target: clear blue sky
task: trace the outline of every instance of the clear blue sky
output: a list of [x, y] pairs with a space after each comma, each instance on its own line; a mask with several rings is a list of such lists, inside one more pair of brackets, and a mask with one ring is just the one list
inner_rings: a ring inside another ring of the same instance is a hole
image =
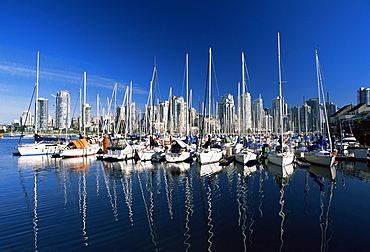
[[265, 107], [271, 107], [271, 100], [278, 95], [277, 78], [277, 31], [281, 32], [281, 54], [283, 66], [284, 96], [290, 107], [302, 104], [303, 94], [307, 99], [317, 97], [314, 48], [318, 46], [321, 66], [324, 74], [324, 87], [330, 94], [330, 100], [340, 107], [350, 103], [357, 103], [357, 91], [361, 86], [370, 87], [370, 0], [319, 0], [303, 1], [299, 0], [273, 1], [260, 0], [226, 1], [215, 0], [209, 1], [73, 1], [69, 0], [59, 1], [42, 0], [34, 1], [5, 0], [0, 2], [0, 123], [9, 123], [14, 119], [19, 119], [22, 111], [27, 109], [35, 81], [36, 52], [41, 51], [40, 80], [40, 97], [50, 99], [50, 114], [54, 116], [54, 98], [50, 95], [62, 90], [70, 90], [72, 99], [71, 105], [73, 113], [82, 83], [83, 71], [87, 71], [88, 99], [95, 113], [96, 95], [100, 95], [104, 106], [111, 95], [114, 83], [118, 81], [117, 103], [122, 103], [125, 88], [131, 80], [134, 86], [133, 98], [141, 109], [145, 106], [155, 58], [157, 65], [161, 100], [168, 99], [169, 87], [173, 87], [173, 95], [185, 96], [184, 80], [185, 54], [189, 53], [189, 85], [193, 92], [193, 103], [196, 108], [199, 100], [203, 100], [206, 82], [208, 53], [208, 48], [212, 47], [218, 90], [214, 88], [215, 101], [228, 92], [237, 96], [237, 84], [241, 79], [241, 52], [244, 51], [250, 77], [249, 90], [254, 101], [261, 93]]

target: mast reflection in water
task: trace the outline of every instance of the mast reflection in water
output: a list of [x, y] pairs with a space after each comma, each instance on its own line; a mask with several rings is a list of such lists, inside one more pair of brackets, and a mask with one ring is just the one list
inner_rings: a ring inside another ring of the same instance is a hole
[[99, 161], [94, 157], [71, 159], [54, 159], [46, 156], [34, 157], [12, 157], [11, 150], [17, 140], [5, 139], [0, 140], [4, 147], [0, 149], [2, 158], [1, 167], [1, 205], [0, 218], [3, 228], [0, 232], [0, 250], [8, 251], [77, 250], [161, 251], [363, 251], [368, 249], [370, 217], [370, 203], [367, 199], [370, 192], [370, 173], [367, 163], [339, 162], [337, 166], [330, 169], [316, 166], [301, 168], [294, 166], [280, 167], [269, 164], [246, 166], [235, 164], [220, 167], [217, 163], [205, 165], [184, 163], [174, 164], [129, 161], [112, 163]]

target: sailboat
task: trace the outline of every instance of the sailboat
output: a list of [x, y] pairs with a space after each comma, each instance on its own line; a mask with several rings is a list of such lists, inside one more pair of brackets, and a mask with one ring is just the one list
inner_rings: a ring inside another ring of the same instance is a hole
[[[221, 149], [215, 148], [211, 148], [209, 145], [208, 148], [201, 149], [201, 150], [196, 153], [199, 164], [205, 164], [218, 162], [222, 159], [223, 155]], [[209, 133], [211, 133], [211, 102], [212, 74], [212, 52], [211, 48], [209, 48], [209, 52], [208, 71], [208, 103], [209, 107], [208, 109], [209, 119], [208, 117], [209, 123]], [[208, 137], [208, 142], [210, 142], [211, 138], [210, 134]], [[203, 118], [203, 125], [204, 123], [204, 119], [206, 118]], [[205, 111], [205, 106], [204, 109]]]
[[[316, 71], [318, 88], [319, 104], [323, 108], [319, 107], [319, 120], [320, 130], [323, 143], [325, 140], [322, 127], [322, 119], [326, 120], [325, 121], [326, 129], [329, 142], [329, 150], [325, 149], [324, 146], [326, 144], [322, 143], [320, 146], [320, 149], [316, 149], [309, 152], [305, 154], [305, 158], [308, 162], [320, 165], [325, 166], [331, 167], [334, 163], [335, 159], [335, 155], [332, 151], [333, 146], [331, 140], [330, 132], [327, 114], [325, 105], [321, 105], [321, 100], [320, 98], [323, 93], [322, 79], [319, 61], [317, 48], [315, 49], [316, 63]], [[324, 114], [323, 116], [321, 112], [323, 110]]]
[[12, 154], [19, 156], [40, 155], [51, 155], [57, 153], [60, 149], [66, 145], [65, 139], [55, 138], [47, 137], [49, 138], [42, 137], [38, 135], [38, 113], [39, 115], [38, 106], [38, 99], [39, 101], [38, 95], [39, 75], [40, 55], [40, 51], [37, 52], [36, 71], [36, 76], [35, 91], [34, 89], [35, 95], [35, 113], [34, 128], [35, 126], [34, 133], [34, 143], [26, 144], [20, 144], [22, 138], [22, 134], [19, 140], [17, 148], [16, 148], [19, 151]]
[[283, 136], [284, 132], [283, 129], [283, 116], [282, 109], [283, 105], [282, 88], [281, 65], [280, 52], [280, 34], [278, 31], [278, 70], [279, 92], [279, 96], [278, 98], [280, 103], [279, 107], [280, 131], [280, 145], [276, 146], [272, 151], [267, 154], [267, 157], [268, 161], [272, 163], [281, 166], [291, 165], [294, 159], [294, 154], [287, 145], [283, 145]]
[[[91, 156], [97, 154], [98, 150], [100, 149], [100, 145], [95, 143], [90, 143], [84, 138], [77, 140], [73, 140], [68, 143], [69, 144], [59, 151], [59, 156], [63, 158], [78, 157], [82, 157]], [[82, 119], [84, 131], [84, 135], [86, 136], [85, 121], [85, 111], [84, 113], [85, 108], [83, 105], [82, 115]], [[86, 103], [86, 72], [84, 72], [84, 106]]]

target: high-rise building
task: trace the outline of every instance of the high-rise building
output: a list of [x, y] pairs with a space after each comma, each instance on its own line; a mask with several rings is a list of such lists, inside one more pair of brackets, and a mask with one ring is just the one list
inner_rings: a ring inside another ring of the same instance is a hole
[[[280, 129], [280, 104], [282, 104], [282, 108], [283, 122], [286, 115], [286, 108], [284, 100], [284, 97], [278, 97], [272, 100], [272, 107], [273, 125], [273, 130], [275, 133], [279, 133]], [[286, 129], [287, 128], [282, 129], [285, 131]], [[280, 99], [282, 99], [281, 103], [280, 100]]]
[[171, 105], [170, 118], [172, 118], [172, 125], [173, 129], [172, 130], [177, 133], [185, 133], [186, 129], [186, 117], [187, 105], [183, 97], [179, 96], [172, 96], [171, 99]]
[[58, 91], [56, 97], [56, 123], [55, 127], [58, 129], [68, 129], [70, 126], [71, 121], [70, 114], [70, 95], [69, 91]]
[[221, 97], [221, 102], [219, 103], [218, 110], [219, 118], [221, 125], [221, 131], [224, 133], [234, 133], [236, 124], [235, 123], [236, 116], [235, 113], [235, 107], [234, 102], [233, 95], [229, 94], [225, 94], [225, 95]]
[[259, 98], [258, 98], [252, 102], [252, 127], [255, 133], [256, 132], [260, 132], [265, 130], [263, 127], [263, 120], [264, 114], [263, 105], [263, 101], [260, 95]]
[[168, 131], [168, 124], [169, 114], [168, 116], [169, 108], [169, 101], [160, 101], [157, 106], [158, 106], [158, 119], [159, 127], [158, 125], [159, 131], [158, 133], [164, 134], [165, 133]]
[[309, 124], [312, 126], [309, 129], [309, 131], [313, 132], [321, 130], [320, 129], [320, 122], [322, 122], [322, 112], [320, 108], [319, 99], [317, 98], [311, 98], [306, 102], [309, 107], [310, 105], [311, 109], [311, 120]]
[[84, 103], [83, 105], [82, 103], [82, 125], [84, 129], [87, 128], [89, 128], [91, 124], [91, 120], [92, 116], [91, 107], [88, 103]]
[[20, 124], [27, 127], [27, 126], [31, 126], [33, 125], [32, 118], [30, 111], [23, 111], [23, 112], [20, 118]]
[[338, 108], [337, 110], [337, 105], [335, 105], [335, 104], [331, 102], [327, 102], [326, 105], [327, 115], [330, 119], [330, 116], [337, 112]]
[[370, 106], [370, 88], [366, 88], [362, 87], [357, 91], [358, 96], [357, 101], [358, 104], [364, 103], [367, 105], [365, 106]]
[[246, 133], [251, 130], [252, 124], [251, 105], [251, 96], [249, 92], [245, 92], [244, 94], [240, 95], [238, 103], [239, 108], [238, 109], [238, 114], [240, 125], [239, 124], [240, 132], [241, 133]]
[[48, 99], [42, 98], [38, 98], [38, 115], [36, 115], [36, 119], [37, 125], [38, 130], [42, 131], [42, 130], [46, 131], [48, 128]]

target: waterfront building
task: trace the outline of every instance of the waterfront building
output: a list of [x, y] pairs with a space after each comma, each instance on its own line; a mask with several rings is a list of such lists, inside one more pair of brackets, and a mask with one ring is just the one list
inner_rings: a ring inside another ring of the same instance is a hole
[[82, 125], [84, 129], [87, 128], [89, 128], [91, 125], [91, 120], [92, 116], [91, 107], [88, 103], [83, 103], [82, 106]]
[[26, 127], [31, 126], [34, 124], [32, 120], [32, 116], [30, 112], [31, 111], [26, 110], [25, 112], [24, 110], [20, 118], [20, 124]]
[[49, 130], [48, 129], [48, 99], [42, 98], [38, 98], [37, 103], [38, 101], [38, 115], [36, 115], [36, 121], [38, 130], [43, 131]]
[[158, 124], [159, 132], [157, 133], [164, 134], [168, 131], [169, 110], [169, 101], [160, 101], [158, 104], [158, 119], [159, 126]]
[[319, 98], [311, 98], [306, 102], [309, 107], [310, 105], [311, 109], [311, 120], [310, 122], [311, 126], [309, 129], [309, 131], [314, 132], [316, 132], [320, 130], [320, 124], [319, 126], [320, 121], [320, 117], [322, 116], [321, 108], [320, 110]]
[[190, 132], [193, 133], [197, 133], [199, 132], [198, 127], [197, 128], [195, 124], [196, 122], [196, 116], [197, 118], [196, 109], [194, 108], [190, 108], [189, 111], [189, 120]]
[[122, 105], [119, 105], [116, 109], [115, 118], [115, 122], [113, 128], [114, 128], [114, 132], [119, 133], [120, 133], [124, 132], [125, 128], [126, 109], [123, 105]]
[[263, 127], [263, 118], [265, 114], [264, 115], [263, 105], [263, 101], [260, 94], [259, 98], [258, 98], [252, 102], [252, 125], [253, 131], [258, 133], [263, 131], [265, 130]]
[[335, 103], [330, 102], [326, 102], [326, 105], [327, 115], [329, 119], [331, 115], [335, 114], [338, 109], [337, 110], [337, 105], [333, 104]]
[[234, 102], [233, 95], [229, 94], [225, 94], [225, 95], [221, 97], [221, 101], [218, 106], [218, 113], [221, 126], [221, 132], [226, 133], [234, 133], [235, 131], [235, 121], [236, 117], [235, 112], [235, 107]]
[[183, 97], [179, 96], [172, 96], [170, 102], [171, 100], [171, 106], [170, 113], [171, 123], [173, 128], [172, 131], [181, 134], [186, 132], [186, 117], [187, 105]]
[[367, 105], [365, 106], [370, 106], [370, 88], [361, 87], [357, 92], [357, 103], [359, 104], [364, 103]]
[[262, 125], [263, 131], [267, 133], [271, 133], [273, 130], [273, 116], [271, 114], [271, 109], [269, 108], [264, 108], [264, 115], [262, 121]]
[[70, 95], [69, 91], [58, 91], [56, 97], [56, 110], [55, 108], [56, 116], [56, 123], [55, 128], [58, 129], [69, 129], [71, 120], [70, 117]]
[[[280, 114], [279, 112], [280, 108], [280, 104], [284, 104], [283, 105], [282, 110], [284, 127], [284, 131], [288, 131], [286, 119], [284, 119], [287, 115], [287, 104], [285, 104], [284, 99], [284, 97], [277, 97], [277, 98], [272, 100], [272, 108], [271, 110], [273, 118], [273, 132], [277, 133], [278, 131], [279, 133], [280, 125]], [[280, 103], [280, 99], [282, 99], [282, 102]]]
[[251, 96], [249, 92], [245, 92], [245, 93], [239, 96], [239, 100], [238, 103], [239, 107], [238, 112], [239, 121], [240, 125], [239, 124], [240, 133], [246, 133], [250, 131], [252, 127], [252, 123], [251, 106]]

